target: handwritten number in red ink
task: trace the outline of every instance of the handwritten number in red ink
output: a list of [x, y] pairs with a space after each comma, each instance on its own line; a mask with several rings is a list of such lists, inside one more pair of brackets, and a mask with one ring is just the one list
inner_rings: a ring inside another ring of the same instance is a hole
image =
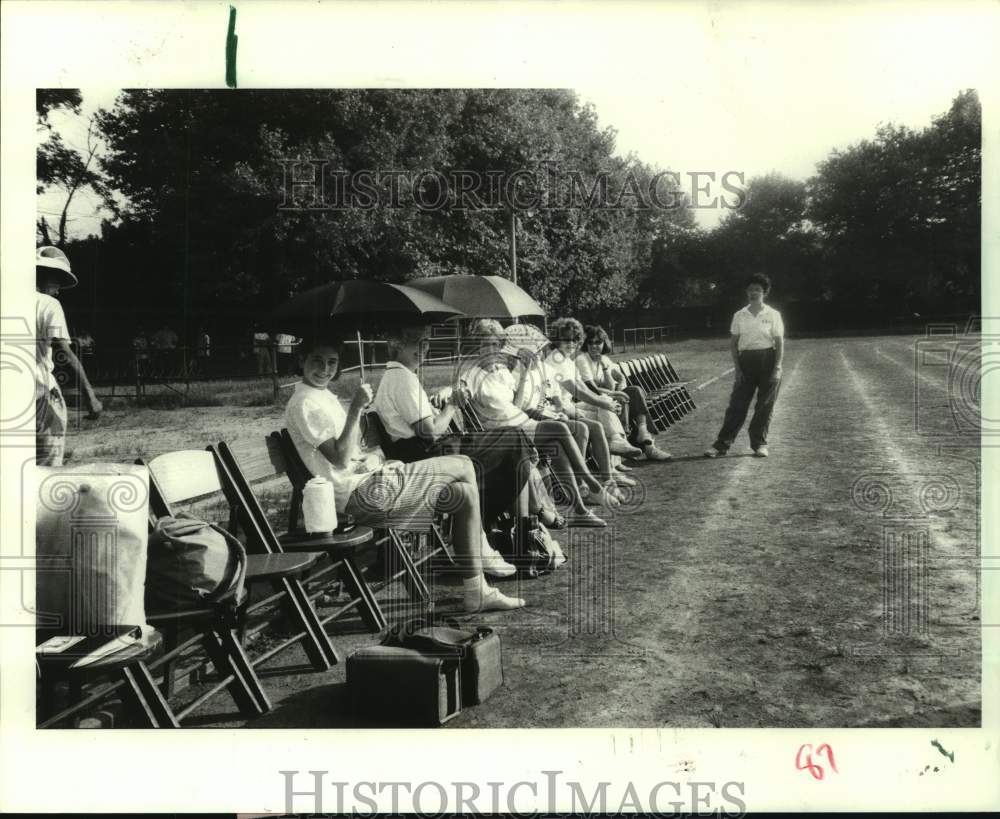
[[827, 742], [817, 747], [816, 751], [817, 755], [826, 752], [826, 756], [831, 768], [835, 773], [839, 773], [835, 761], [834, 754], [831, 747]]
[[[811, 744], [803, 744], [799, 749], [796, 755], [796, 770], [806, 770], [817, 780], [824, 780], [825, 772], [823, 767], [813, 761]], [[826, 742], [816, 748], [816, 755], [824, 754], [830, 766], [835, 773], [839, 774], [832, 749]]]

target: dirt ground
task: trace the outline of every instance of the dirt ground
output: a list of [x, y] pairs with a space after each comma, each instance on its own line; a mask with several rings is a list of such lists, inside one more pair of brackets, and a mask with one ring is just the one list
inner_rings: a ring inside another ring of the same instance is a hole
[[[728, 457], [710, 460], [700, 456], [718, 430], [732, 381], [725, 341], [690, 341], [667, 347], [672, 363], [690, 385], [698, 408], [658, 438], [676, 457], [669, 463], [634, 465], [642, 488], [608, 529], [555, 532], [571, 561], [548, 577], [519, 583], [528, 609], [469, 618], [461, 614], [457, 587], [446, 575], [432, 578], [438, 610], [491, 625], [503, 635], [506, 684], [487, 701], [447, 724], [452, 728], [607, 727], [978, 726], [980, 722], [979, 435], [954, 429], [955, 390], [944, 353], [915, 354], [916, 338], [898, 336], [789, 340], [783, 382], [772, 423], [769, 459], [752, 458], [744, 431]], [[87, 421], [71, 440], [72, 460], [119, 460], [241, 436], [258, 436], [280, 426], [280, 407], [196, 407], [179, 410], [110, 410], [96, 427]], [[331, 671], [263, 677], [275, 710], [250, 722], [238, 715], [223, 695], [202, 706], [191, 725], [296, 728], [350, 726], [343, 663]], [[331, 632], [342, 655], [376, 640], [356, 623], [354, 630]], [[401, 617], [407, 605], [395, 586], [379, 595], [388, 610]]]

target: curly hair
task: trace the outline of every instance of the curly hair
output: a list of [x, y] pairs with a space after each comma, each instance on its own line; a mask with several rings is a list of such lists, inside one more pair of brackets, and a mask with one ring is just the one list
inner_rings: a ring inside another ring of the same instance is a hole
[[550, 342], [555, 348], [561, 340], [570, 340], [579, 344], [583, 341], [585, 336], [583, 326], [576, 318], [564, 317], [555, 320], [549, 325], [548, 332]]
[[745, 283], [745, 289], [755, 284], [760, 285], [763, 289], [765, 295], [769, 294], [771, 287], [771, 280], [766, 274], [760, 272], [752, 274], [748, 277]]
[[502, 326], [497, 320], [488, 318], [483, 318], [474, 321], [469, 330], [469, 336], [475, 338], [494, 337], [503, 341], [505, 337], [504, 331]]
[[599, 342], [602, 344], [601, 355], [609, 355], [614, 351], [609, 336], [602, 326], [596, 325], [593, 326], [587, 326], [585, 330], [584, 349], [587, 350], [592, 343]]

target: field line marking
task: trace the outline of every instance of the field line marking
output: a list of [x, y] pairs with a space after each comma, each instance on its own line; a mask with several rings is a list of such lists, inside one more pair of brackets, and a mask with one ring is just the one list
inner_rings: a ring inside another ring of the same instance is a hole
[[894, 357], [884, 352], [877, 346], [875, 350], [877, 356], [885, 359], [906, 370], [912, 375], [914, 375], [923, 381], [929, 386], [949, 396], [951, 395], [948, 388], [933, 380], [928, 376], [921, 372], [917, 372], [910, 366], [900, 361]]
[[693, 388], [693, 391], [698, 391], [710, 385], [720, 379], [735, 371], [735, 367], [731, 367], [718, 375]]
[[[920, 505], [920, 499], [916, 487], [917, 479], [913, 476], [922, 474], [904, 453], [895, 436], [872, 401], [868, 383], [864, 377], [860, 375], [851, 363], [843, 349], [839, 349], [840, 356], [852, 383], [862, 403], [867, 410], [872, 424], [877, 430], [888, 463], [894, 465], [897, 470], [901, 482], [908, 490], [910, 501]], [[941, 531], [946, 522], [938, 515], [929, 512], [926, 516], [928, 524], [928, 532], [937, 553], [950, 537]], [[979, 570], [979, 560], [977, 555], [974, 568], [965, 570], [976, 574]]]

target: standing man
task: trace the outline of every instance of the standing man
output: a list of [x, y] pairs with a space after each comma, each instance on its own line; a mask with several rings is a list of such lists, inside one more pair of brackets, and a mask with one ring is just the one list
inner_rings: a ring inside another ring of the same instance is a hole
[[62, 393], [53, 373], [56, 358], [74, 371], [82, 394], [89, 410], [88, 418], [97, 419], [103, 408], [95, 393], [79, 360], [71, 348], [69, 331], [64, 312], [56, 297], [62, 289], [76, 286], [78, 281], [64, 252], [56, 247], [41, 247], [36, 255], [36, 464], [59, 467], [63, 463], [67, 420], [67, 412]]
[[728, 452], [745, 421], [751, 400], [756, 392], [757, 397], [754, 413], [748, 431], [752, 450], [757, 457], [768, 457], [767, 435], [774, 404], [780, 388], [784, 347], [784, 326], [780, 312], [763, 303], [772, 286], [769, 277], [759, 272], [748, 278], [746, 290], [748, 305], [735, 313], [731, 325], [731, 352], [734, 363], [734, 384], [722, 427], [714, 444], [704, 453], [706, 457], [722, 456]]

